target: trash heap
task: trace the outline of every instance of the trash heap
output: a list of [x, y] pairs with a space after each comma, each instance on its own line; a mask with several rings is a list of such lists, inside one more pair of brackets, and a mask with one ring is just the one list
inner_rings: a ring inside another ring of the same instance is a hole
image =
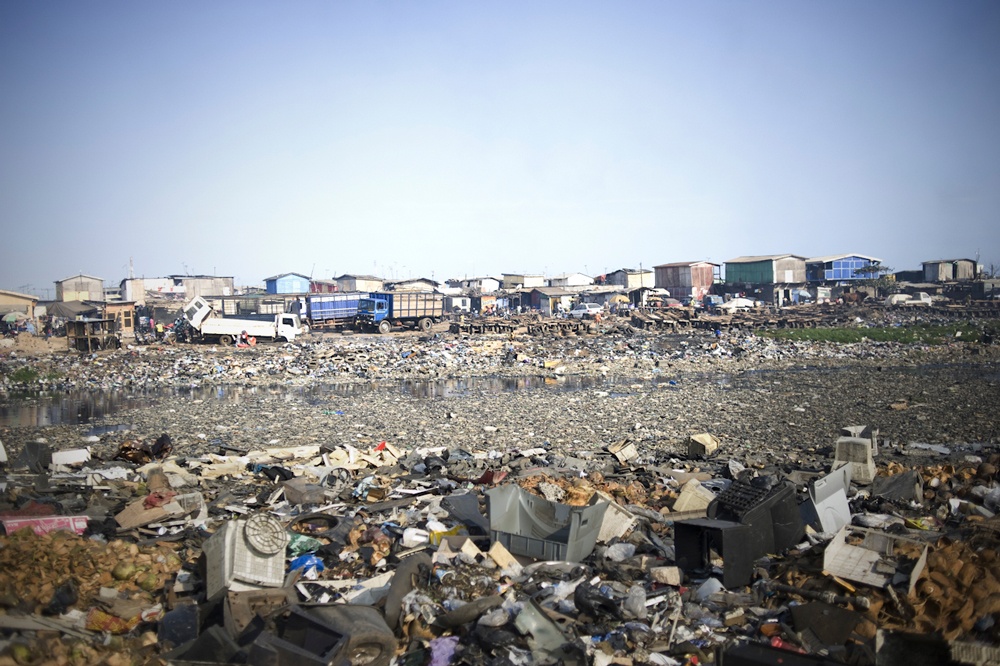
[[982, 445], [961, 450], [928, 443], [889, 450], [875, 427], [851, 426], [832, 434], [825, 464], [797, 470], [775, 459], [745, 464], [728, 455], [723, 441], [706, 432], [676, 445], [687, 454], [665, 458], [647, 453], [642, 441], [621, 440], [585, 455], [562, 454], [545, 447], [498, 451], [435, 447], [316, 445], [178, 455], [169, 434], [125, 440], [114, 456], [98, 461], [87, 448], [58, 450], [36, 441], [9, 458], [0, 444], [0, 491], [0, 664], [434, 664], [987, 664], [1000, 663], [1000, 482], [1000, 454]]
[[[527, 335], [466, 337], [447, 334], [383, 336], [344, 336], [309, 334], [291, 343], [261, 345], [248, 349], [203, 344], [159, 345], [127, 345], [120, 350], [83, 354], [65, 351], [53, 352], [51, 344], [41, 351], [25, 344], [9, 352], [0, 350], [0, 393], [27, 388], [16, 380], [19, 370], [32, 369], [31, 388], [63, 391], [132, 388], [216, 386], [230, 384], [265, 386], [280, 382], [366, 382], [396, 380], [429, 381], [460, 377], [588, 376], [633, 377], [639, 372], [660, 373], [669, 365], [682, 372], [718, 369], [721, 363], [728, 370], [752, 369], [762, 362], [791, 364], [805, 362], [815, 365], [847, 359], [854, 361], [902, 360], [911, 357], [926, 363], [940, 353], [932, 346], [870, 341], [844, 343], [776, 341], [739, 330], [727, 331], [719, 342], [710, 331], [692, 330], [678, 334], [633, 330], [626, 334], [612, 322], [596, 329], [596, 334], [554, 338], [537, 338]], [[994, 345], [970, 345], [964, 350], [980, 359], [1000, 355]]]

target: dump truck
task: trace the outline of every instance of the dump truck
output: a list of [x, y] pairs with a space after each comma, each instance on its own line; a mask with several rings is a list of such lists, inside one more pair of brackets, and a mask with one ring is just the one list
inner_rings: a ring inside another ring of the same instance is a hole
[[188, 302], [183, 309], [184, 316], [196, 333], [198, 338], [208, 341], [216, 341], [224, 345], [232, 344], [244, 331], [256, 339], [294, 341], [296, 337], [307, 331], [297, 315], [289, 313], [278, 314], [268, 319], [254, 319], [221, 317], [205, 299], [199, 296]]
[[395, 327], [418, 329], [425, 332], [430, 330], [434, 323], [441, 321], [445, 313], [444, 299], [441, 294], [417, 292], [374, 292], [359, 301], [357, 320], [357, 327], [362, 330], [388, 333]]
[[359, 292], [338, 292], [340, 293], [312, 294], [306, 298], [306, 315], [310, 328], [327, 329], [339, 329], [353, 327], [357, 317], [359, 300], [367, 296], [367, 293]]

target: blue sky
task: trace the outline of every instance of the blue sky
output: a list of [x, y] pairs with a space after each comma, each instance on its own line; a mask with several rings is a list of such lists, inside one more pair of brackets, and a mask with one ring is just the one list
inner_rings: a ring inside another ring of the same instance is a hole
[[979, 256], [984, 263], [1000, 263], [1000, 2], [920, 0], [470, 3], [418, 2], [8, 2], [0, 4], [0, 211], [6, 250], [0, 266], [0, 288], [45, 294], [54, 280], [82, 272], [116, 283], [126, 275], [131, 257], [137, 276], [215, 272], [252, 285], [275, 273], [300, 272], [325, 279], [345, 272], [440, 279], [507, 272], [589, 273], [670, 262], [789, 252], [806, 256], [853, 252], [881, 257], [893, 269], [917, 268], [922, 260]]

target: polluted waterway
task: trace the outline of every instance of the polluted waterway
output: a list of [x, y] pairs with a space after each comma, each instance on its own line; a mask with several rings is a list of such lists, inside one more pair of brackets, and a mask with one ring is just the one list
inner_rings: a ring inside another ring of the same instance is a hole
[[[577, 391], [598, 388], [607, 388], [612, 396], [629, 395], [631, 387], [665, 384], [678, 385], [678, 379], [663, 377], [652, 379], [629, 379], [594, 376], [549, 377], [525, 376], [521, 377], [482, 377], [427, 381], [404, 380], [397, 383], [342, 383], [292, 387], [220, 385], [164, 389], [160, 388], [139, 391], [126, 389], [78, 391], [14, 395], [8, 402], [0, 404], [0, 427], [36, 427], [85, 424], [127, 410], [144, 408], [165, 400], [176, 399], [238, 403], [244, 399], [268, 395], [275, 397], [298, 397], [313, 405], [325, 405], [331, 398], [360, 396], [377, 391], [389, 391], [418, 398], [433, 399], [459, 398], [477, 394], [537, 390]], [[91, 429], [86, 435], [98, 435], [131, 428], [127, 423]]]
[[[821, 377], [846, 368], [806, 366], [778, 369], [746, 369], [736, 373], [719, 373], [705, 372], [673, 374], [655, 368], [653, 377], [606, 377], [602, 375], [556, 376], [472, 377], [437, 380], [403, 380], [396, 382], [362, 382], [319, 384], [307, 386], [266, 386], [213, 385], [189, 387], [71, 391], [57, 393], [13, 394], [8, 401], [0, 404], [0, 427], [36, 427], [87, 424], [126, 410], [148, 407], [162, 401], [176, 399], [237, 404], [246, 399], [255, 399], [264, 395], [276, 398], [299, 398], [312, 405], [323, 405], [336, 398], [358, 397], [380, 391], [425, 399], [456, 399], [478, 395], [538, 390], [569, 392], [597, 389], [607, 391], [610, 397], [625, 397], [650, 388], [680, 390], [685, 382], [708, 381], [725, 390], [741, 386], [756, 378], [789, 376], [801, 383], [806, 376]], [[895, 369], [905, 373], [921, 376], [931, 372], [946, 370], [996, 381], [996, 371], [979, 364], [956, 363], [946, 364], [935, 363]], [[117, 430], [128, 430], [129, 425], [100, 426], [108, 429], [88, 433], [98, 435]]]

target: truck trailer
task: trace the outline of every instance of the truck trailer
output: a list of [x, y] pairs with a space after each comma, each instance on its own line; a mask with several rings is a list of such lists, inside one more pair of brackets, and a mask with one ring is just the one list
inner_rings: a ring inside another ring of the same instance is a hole
[[430, 330], [434, 323], [441, 321], [445, 313], [443, 295], [435, 293], [413, 292], [375, 292], [359, 300], [357, 325], [360, 330], [388, 333], [395, 327], [418, 329], [425, 332]]
[[188, 302], [183, 309], [184, 317], [202, 340], [216, 341], [224, 345], [232, 344], [244, 330], [252, 337], [260, 339], [294, 341], [297, 336], [308, 331], [302, 325], [298, 315], [289, 313], [277, 314], [271, 319], [248, 319], [223, 317], [217, 314], [209, 303], [199, 296]]
[[357, 318], [359, 300], [367, 296], [367, 293], [357, 292], [337, 292], [339, 293], [311, 294], [306, 299], [306, 314], [310, 328], [329, 329], [337, 329], [353, 327]]

